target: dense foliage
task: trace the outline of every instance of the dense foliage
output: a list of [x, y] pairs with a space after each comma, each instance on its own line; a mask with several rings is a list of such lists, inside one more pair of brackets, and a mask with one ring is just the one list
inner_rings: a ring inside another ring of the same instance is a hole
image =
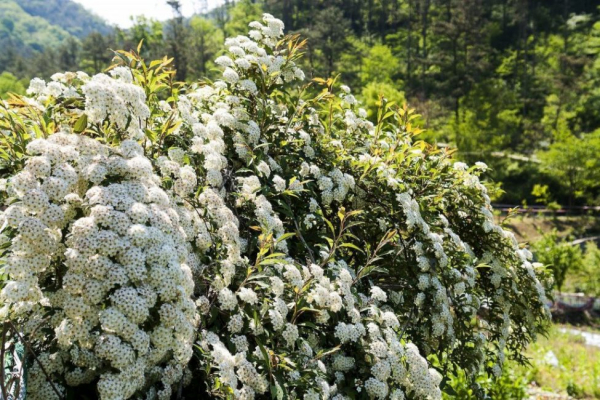
[[585, 244], [574, 242], [572, 236], [560, 237], [555, 229], [544, 235], [532, 245], [536, 259], [541, 262], [552, 270], [555, 283], [555, 290], [570, 292], [582, 292], [590, 296], [600, 296], [600, 278], [598, 271], [600, 264], [600, 251], [591, 237]]
[[582, 268], [582, 252], [579, 246], [572, 245], [569, 241], [561, 240], [558, 236], [557, 231], [553, 230], [545, 235], [538, 241], [534, 245], [535, 253], [538, 260], [551, 268], [556, 286], [556, 289], [561, 290], [568, 272], [576, 271]]
[[[79, 47], [78, 39], [82, 39], [93, 33], [98, 34], [110, 34], [112, 30], [103, 20], [87, 11], [81, 5], [70, 0], [5, 0], [0, 3], [0, 45], [3, 49], [3, 53], [0, 57], [0, 71], [4, 71], [9, 64], [22, 75], [26, 66], [26, 59], [36, 56], [47, 60], [51, 57], [57, 57], [64, 62], [77, 62], [73, 59], [65, 58], [65, 49]], [[63, 48], [54, 53], [59, 46]]]
[[0, 58], [0, 70], [7, 70], [19, 78], [48, 77], [58, 70], [82, 70], [95, 74], [110, 64], [112, 54], [108, 49], [133, 49], [143, 39], [143, 56], [152, 59], [167, 54], [174, 57], [178, 72], [177, 79], [190, 81], [207, 77], [216, 78], [213, 61], [224, 37], [244, 33], [248, 22], [259, 17], [263, 10], [282, 17], [289, 31], [308, 37], [307, 56], [301, 63], [309, 77], [341, 75], [344, 81], [357, 88], [356, 96], [364, 102], [370, 118], [374, 118], [379, 93], [400, 104], [405, 99], [422, 115], [421, 122], [428, 130], [426, 139], [458, 149], [458, 157], [469, 163], [484, 159], [490, 167], [489, 174], [506, 192], [492, 193], [500, 202], [512, 204], [535, 203], [534, 184], [547, 185], [554, 204], [565, 206], [599, 204], [600, 116], [598, 112], [600, 69], [600, 15], [595, 3], [587, 0], [497, 0], [483, 1], [461, 0], [241, 0], [231, 1], [205, 15], [160, 22], [139, 18], [133, 28], [106, 35], [95, 33], [79, 42], [64, 42], [26, 60], [18, 55], [22, 48], [16, 41]]
[[14, 2], [10, 1], [0, 2], [0, 43], [7, 54], [2, 55], [3, 64], [7, 60], [19, 61], [12, 58], [19, 54], [29, 56], [65, 41], [70, 37], [69, 33], [61, 28], [52, 24], [40, 17], [33, 16], [27, 13]]
[[24, 11], [33, 16], [38, 16], [60, 27], [74, 36], [79, 38], [83, 38], [94, 32], [105, 34], [110, 33], [111, 29], [106, 22], [99, 17], [91, 13], [80, 4], [69, 0], [14, 0]]
[[29, 360], [28, 399], [53, 399], [67, 393], [98, 393], [103, 400], [143, 396], [167, 400], [187, 386], [191, 394], [227, 398], [440, 399], [444, 375], [462, 370], [472, 379], [482, 370], [499, 377], [506, 357], [522, 360], [522, 349], [542, 331], [549, 314], [545, 298], [546, 272], [540, 264], [531, 264], [531, 253], [518, 245], [513, 235], [494, 223], [489, 196], [479, 177], [487, 165], [455, 162], [449, 152], [416, 140], [415, 112], [383, 100], [372, 124], [349, 88], [329, 79], [304, 83], [304, 72], [298, 67], [304, 42], [294, 36], [283, 37], [283, 23], [265, 13], [262, 23], [252, 21], [250, 34], [225, 40], [226, 53], [215, 60], [223, 75], [214, 82], [179, 85], [167, 58], [146, 64], [136, 52], [119, 52], [119, 62], [108, 73], [90, 76], [83, 72], [54, 74], [51, 80], [32, 79], [27, 96], [1, 103], [3, 201], [3, 268], [8, 277], [0, 294], [0, 316], [11, 321], [36, 357]]

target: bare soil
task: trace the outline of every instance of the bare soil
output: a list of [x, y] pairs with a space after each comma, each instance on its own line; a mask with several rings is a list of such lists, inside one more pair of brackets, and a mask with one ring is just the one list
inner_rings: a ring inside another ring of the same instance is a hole
[[574, 239], [598, 235], [600, 231], [600, 219], [596, 216], [559, 216], [555, 217], [544, 215], [533, 215], [521, 215], [515, 216], [505, 221], [505, 220], [506, 216], [497, 216], [498, 223], [504, 221], [504, 226], [515, 233], [515, 235], [520, 242], [534, 242], [540, 238], [543, 234], [556, 229], [561, 237]]

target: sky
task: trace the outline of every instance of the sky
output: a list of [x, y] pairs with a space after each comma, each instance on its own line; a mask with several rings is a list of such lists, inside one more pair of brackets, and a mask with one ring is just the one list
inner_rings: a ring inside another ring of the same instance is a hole
[[[104, 19], [110, 23], [126, 29], [132, 25], [130, 17], [140, 15], [144, 15], [155, 19], [162, 20], [168, 19], [173, 17], [172, 9], [167, 4], [167, 0], [74, 0]], [[202, 0], [181, 0], [183, 16], [189, 16], [201, 10]], [[219, 3], [219, 0], [207, 0], [209, 8], [213, 7]]]

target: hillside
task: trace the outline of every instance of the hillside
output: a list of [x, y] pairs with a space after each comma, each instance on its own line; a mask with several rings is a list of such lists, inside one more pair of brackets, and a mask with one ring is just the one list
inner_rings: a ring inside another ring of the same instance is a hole
[[103, 34], [109, 33], [112, 29], [103, 19], [90, 12], [81, 5], [70, 0], [14, 0], [24, 11], [33, 16], [40, 17], [51, 23], [60, 27], [71, 34], [79, 38], [83, 38], [93, 32], [99, 32]]
[[65, 43], [69, 38], [83, 38], [92, 32], [96, 31], [106, 34], [112, 29], [103, 20], [89, 12], [80, 5], [69, 0], [0, 0], [0, 44], [5, 53], [22, 55], [27, 57], [40, 52], [48, 48], [53, 48]]
[[10, 48], [15, 49], [19, 54], [28, 55], [35, 52], [41, 51], [45, 48], [61, 43], [71, 36], [69, 33], [60, 27], [50, 23], [43, 18], [30, 15], [25, 12], [15, 1], [5, 1], [0, 2], [0, 46], [5, 49]]

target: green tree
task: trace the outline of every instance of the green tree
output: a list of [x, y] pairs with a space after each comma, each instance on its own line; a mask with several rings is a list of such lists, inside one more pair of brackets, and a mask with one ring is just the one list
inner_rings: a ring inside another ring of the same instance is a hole
[[317, 14], [314, 19], [314, 25], [306, 32], [309, 39], [309, 59], [311, 63], [311, 67], [321, 75], [326, 76], [330, 76], [335, 71], [342, 53], [349, 48], [348, 38], [350, 29], [350, 22], [345, 18], [341, 9], [335, 6], [330, 6]]
[[127, 38], [130, 43], [130, 48], [136, 48], [139, 43], [143, 41], [143, 44], [141, 49], [143, 57], [152, 57], [156, 58], [160, 57], [163, 50], [164, 38], [163, 32], [164, 28], [163, 24], [159, 21], [141, 16], [133, 18], [134, 25], [127, 31]]
[[590, 241], [586, 243], [582, 269], [579, 275], [581, 276], [582, 287], [586, 294], [592, 296], [600, 297], [600, 250], [595, 242]]
[[23, 84], [12, 74], [5, 71], [0, 74], [0, 98], [5, 99], [7, 98], [9, 93], [21, 94], [25, 94], [25, 88]]
[[228, 15], [228, 19], [224, 26], [224, 32], [227, 37], [234, 37], [238, 35], [245, 34], [248, 32], [248, 24], [253, 21], [258, 20], [261, 18], [263, 11], [261, 4], [255, 1], [247, 0], [242, 0], [235, 3], [235, 5], [229, 9]]
[[73, 37], [69, 37], [57, 50], [57, 59], [58, 65], [59, 70], [70, 71], [77, 70], [80, 63], [81, 43]]
[[390, 84], [394, 83], [399, 75], [400, 64], [398, 59], [392, 54], [391, 50], [387, 45], [377, 44], [372, 47], [362, 61], [362, 66], [360, 74], [361, 83], [364, 86], [371, 82], [376, 82], [379, 84]]
[[82, 45], [82, 51], [81, 68], [92, 73], [98, 73], [107, 66], [112, 58], [112, 54], [110, 50], [111, 43], [112, 41], [110, 37], [104, 36], [99, 33], [92, 33], [83, 40]]
[[[405, 102], [404, 93], [400, 91], [393, 85], [389, 83], [373, 81], [364, 86], [361, 94], [368, 117], [371, 119], [375, 118], [380, 107], [386, 102], [394, 102], [397, 106], [402, 107]], [[382, 103], [382, 98], [385, 99]]]
[[176, 69], [176, 79], [180, 81], [186, 81], [188, 70], [188, 63], [189, 49], [187, 45], [189, 34], [181, 9], [182, 6], [180, 0], [168, 0], [167, 4], [172, 8], [174, 16], [167, 24], [165, 43], [168, 49], [169, 53], [174, 59], [174, 65]]
[[210, 70], [213, 65], [213, 61], [220, 48], [223, 39], [223, 32], [215, 25], [213, 21], [202, 17], [194, 16], [190, 21], [190, 33], [189, 42], [190, 50], [189, 62], [190, 74], [195, 78], [211, 76]]
[[549, 267], [553, 273], [555, 286], [560, 292], [565, 281], [567, 273], [580, 270], [583, 264], [583, 255], [580, 247], [573, 245], [568, 241], [559, 237], [556, 229], [546, 234], [538, 241], [533, 244], [534, 253], [539, 261]]
[[552, 178], [557, 180], [566, 190], [568, 194], [568, 204], [573, 205], [576, 198], [585, 198], [590, 201], [594, 201], [593, 194], [600, 184], [600, 131], [589, 134], [585, 134], [580, 138], [570, 134], [565, 134], [557, 138], [557, 140], [549, 146], [548, 150], [539, 152], [538, 156], [542, 163], [542, 167]]

